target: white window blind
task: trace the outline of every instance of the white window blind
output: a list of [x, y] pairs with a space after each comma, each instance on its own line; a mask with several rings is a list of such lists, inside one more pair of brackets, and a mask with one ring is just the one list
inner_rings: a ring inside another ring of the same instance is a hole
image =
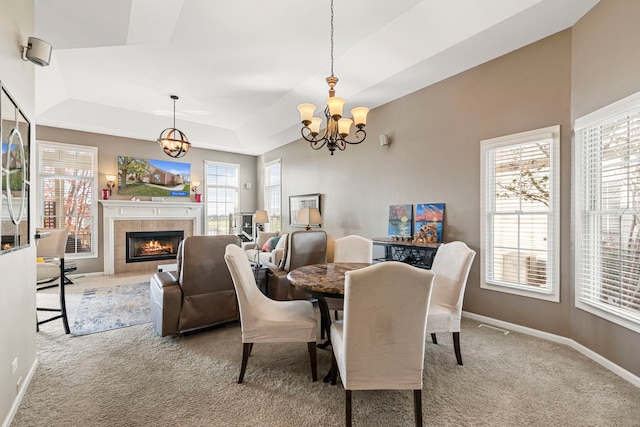
[[558, 276], [559, 224], [558, 190], [559, 186], [559, 126], [482, 141], [482, 228], [482, 276], [481, 287], [511, 293], [559, 302]]
[[576, 187], [575, 213], [576, 255], [575, 263], [576, 281], [576, 306], [640, 333], [640, 94], [636, 94], [576, 121], [576, 163], [574, 168]]
[[205, 161], [205, 202], [206, 234], [213, 235], [221, 235], [230, 234], [230, 214], [238, 211], [239, 185], [239, 165], [235, 164], [219, 163]]
[[264, 169], [264, 177], [265, 187], [264, 192], [265, 208], [269, 216], [270, 226], [270, 230], [281, 230], [281, 160], [279, 159], [265, 164]]
[[38, 163], [39, 195], [38, 202], [40, 226], [46, 228], [67, 228], [70, 232], [65, 253], [71, 258], [93, 257], [97, 256], [96, 245], [96, 229], [97, 223], [96, 194], [97, 148], [91, 147], [38, 141]]

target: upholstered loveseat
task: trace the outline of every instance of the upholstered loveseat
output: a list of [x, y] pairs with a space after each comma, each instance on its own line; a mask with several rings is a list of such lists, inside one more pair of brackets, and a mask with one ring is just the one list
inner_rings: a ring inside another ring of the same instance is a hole
[[159, 272], [153, 275], [150, 282], [152, 323], [155, 331], [160, 336], [182, 333], [232, 321], [239, 319], [239, 314], [235, 291], [231, 276], [224, 260], [225, 247], [230, 244], [240, 245], [240, 237], [223, 235], [224, 236], [191, 236], [183, 240], [178, 248], [177, 262], [178, 268], [176, 272]]
[[255, 242], [246, 242], [241, 244], [249, 261], [263, 265], [272, 266], [278, 266], [283, 258], [285, 254], [287, 239], [287, 233], [280, 235], [280, 232], [258, 232], [257, 238]]

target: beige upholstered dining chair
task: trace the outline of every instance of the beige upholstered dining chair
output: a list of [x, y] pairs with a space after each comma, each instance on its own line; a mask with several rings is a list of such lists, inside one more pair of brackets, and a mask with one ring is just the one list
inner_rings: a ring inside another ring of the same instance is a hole
[[[373, 240], [357, 235], [349, 235], [334, 240], [334, 263], [371, 263], [373, 255]], [[333, 310], [336, 320], [338, 319], [338, 312], [343, 310], [343, 298], [325, 298], [330, 311]]]
[[460, 327], [464, 293], [468, 276], [476, 253], [464, 243], [459, 241], [441, 244], [436, 253], [431, 269], [436, 275], [427, 328], [427, 332], [431, 334], [432, 342], [437, 345], [436, 333], [452, 333], [455, 354], [458, 364], [463, 365], [460, 347]]
[[236, 291], [240, 314], [243, 348], [242, 363], [238, 383], [242, 383], [248, 360], [255, 343], [294, 342], [306, 342], [309, 354], [313, 381], [317, 381], [316, 339], [317, 333], [317, 321], [312, 303], [304, 300], [280, 301], [272, 300], [261, 293], [257, 285], [249, 262], [242, 249], [234, 245], [229, 245], [226, 249], [224, 258], [230, 272]]
[[58, 319], [62, 319], [64, 330], [66, 334], [70, 333], [67, 315], [65, 290], [64, 261], [65, 252], [69, 230], [65, 228], [53, 228], [49, 229], [38, 229], [39, 232], [48, 232], [49, 235], [38, 240], [36, 252], [37, 257], [43, 260], [36, 263], [36, 268], [37, 278], [36, 285], [38, 290], [50, 287], [52, 282], [59, 280], [59, 308], [40, 307], [36, 306], [36, 319], [37, 317], [37, 312], [55, 312], [60, 314], [41, 320], [37, 320], [36, 327], [38, 331], [40, 325]]
[[412, 389], [414, 393], [414, 411], [416, 426], [422, 426], [422, 397], [424, 356], [427, 319], [434, 275], [431, 271], [417, 268], [401, 262], [390, 261], [345, 273], [344, 319], [331, 324], [331, 339], [333, 351], [332, 368], [332, 384], [335, 384], [338, 371], [345, 389], [346, 426], [351, 426], [351, 390], [373, 390], [388, 389], [399, 390]]

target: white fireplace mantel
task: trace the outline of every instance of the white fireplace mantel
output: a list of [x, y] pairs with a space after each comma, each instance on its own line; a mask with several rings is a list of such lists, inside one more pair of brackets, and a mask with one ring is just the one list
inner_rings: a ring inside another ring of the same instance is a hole
[[104, 273], [109, 275], [114, 274], [114, 222], [120, 220], [190, 219], [193, 220], [193, 235], [198, 235], [202, 234], [202, 204], [193, 202], [165, 202], [143, 201], [115, 200], [99, 200], [103, 207], [103, 245]]

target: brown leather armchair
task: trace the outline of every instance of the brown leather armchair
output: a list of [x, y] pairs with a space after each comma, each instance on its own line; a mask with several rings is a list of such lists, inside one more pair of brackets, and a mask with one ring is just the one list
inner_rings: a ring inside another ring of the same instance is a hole
[[230, 244], [241, 245], [239, 236], [222, 235], [224, 236], [191, 236], [182, 241], [178, 250], [177, 260], [178, 272], [159, 272], [153, 275], [150, 282], [151, 294], [151, 310], [153, 326], [156, 333], [162, 336], [187, 332], [239, 319], [237, 301], [232, 279], [224, 259], [225, 247]]
[[310, 295], [291, 286], [287, 278], [288, 272], [302, 266], [314, 264], [326, 263], [327, 245], [327, 236], [325, 231], [321, 230], [317, 230], [303, 231], [301, 230], [293, 232], [288, 235], [286, 254], [281, 263], [279, 268], [271, 267], [267, 273], [268, 296], [273, 299], [279, 300], [300, 299], [310, 299]]

